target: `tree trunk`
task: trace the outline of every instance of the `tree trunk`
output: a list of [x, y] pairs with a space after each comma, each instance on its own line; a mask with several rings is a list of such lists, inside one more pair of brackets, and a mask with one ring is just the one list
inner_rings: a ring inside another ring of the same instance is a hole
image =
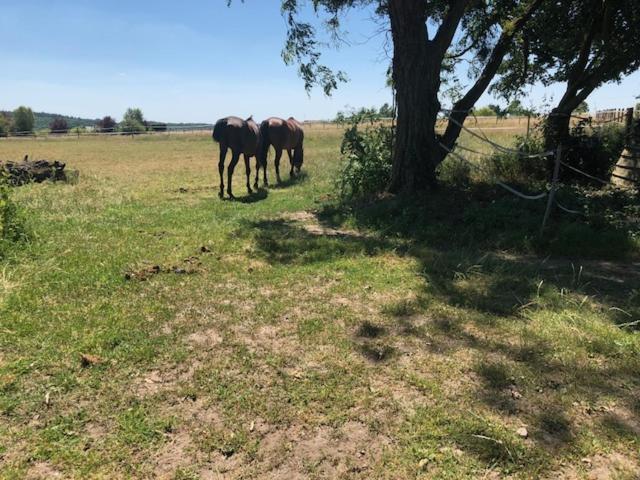
[[545, 150], [551, 151], [561, 144], [565, 144], [567, 139], [569, 138], [569, 132], [572, 110], [568, 110], [565, 106], [561, 105], [553, 109], [546, 120], [544, 127]]
[[440, 84], [439, 68], [435, 68], [433, 55], [430, 55], [423, 0], [389, 0], [389, 12], [394, 47], [393, 68], [393, 78], [397, 104], [397, 123], [393, 155], [392, 177], [389, 189], [392, 193], [420, 191], [436, 184], [435, 168], [441, 160], [442, 150], [439, 146], [435, 132], [435, 125], [440, 106], [437, 96]]

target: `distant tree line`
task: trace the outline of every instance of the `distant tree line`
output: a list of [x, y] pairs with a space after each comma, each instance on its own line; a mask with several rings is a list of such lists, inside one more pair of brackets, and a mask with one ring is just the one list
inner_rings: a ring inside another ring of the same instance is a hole
[[393, 118], [395, 115], [394, 109], [388, 103], [384, 103], [380, 108], [374, 107], [366, 108], [368, 107], [361, 107], [360, 109], [348, 108], [347, 110], [338, 112], [334, 120], [338, 124], [369, 122], [372, 123], [379, 120]]
[[[518, 99], [512, 101], [505, 107], [496, 104], [492, 104], [472, 109], [472, 115], [479, 116], [494, 116], [498, 118], [504, 118], [508, 116], [532, 116], [537, 115], [536, 109], [524, 107]], [[572, 113], [575, 115], [581, 115], [589, 112], [589, 108], [587, 102], [583, 100]]]
[[[79, 132], [87, 129], [91, 129], [99, 133], [110, 133], [137, 134], [151, 131], [156, 132], [167, 131], [168, 127], [167, 123], [147, 121], [139, 108], [128, 108], [119, 124], [112, 116], [106, 116], [94, 122], [84, 119], [41, 113], [35, 114], [30, 107], [20, 106], [12, 112], [0, 112], [0, 137], [5, 137], [9, 135], [33, 135], [36, 130], [45, 130], [47, 125], [50, 133], [55, 135], [66, 134], [73, 128]], [[48, 124], [42, 125], [43, 118], [50, 119]]]

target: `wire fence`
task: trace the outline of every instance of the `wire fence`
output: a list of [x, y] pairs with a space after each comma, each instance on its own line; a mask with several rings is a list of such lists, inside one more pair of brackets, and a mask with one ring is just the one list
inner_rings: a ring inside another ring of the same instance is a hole
[[[563, 150], [561, 145], [555, 151], [549, 151], [533, 154], [519, 151], [500, 144], [492, 140], [481, 130], [477, 133], [447, 114], [447, 120], [458, 126], [462, 130], [490, 147], [490, 153], [479, 151], [457, 144], [450, 148], [440, 142], [441, 148], [458, 160], [468, 165], [472, 168], [481, 171], [489, 178], [493, 175], [476, 162], [472, 162], [456, 152], [457, 149], [486, 158], [498, 154], [509, 154], [524, 159], [548, 159], [553, 155], [554, 165], [553, 176], [547, 191], [532, 194], [522, 192], [494, 177], [493, 182], [513, 195], [525, 200], [532, 201], [547, 199], [547, 204], [541, 226], [540, 234], [543, 234], [554, 206], [563, 211], [570, 214], [585, 216], [583, 211], [571, 209], [563, 205], [555, 198], [560, 185], [559, 179], [561, 167], [567, 168], [578, 174], [607, 186], [622, 188], [610, 180], [599, 178], [569, 164], [563, 160]], [[601, 123], [617, 122], [618, 117], [605, 118]], [[628, 108], [624, 114], [628, 122]]]

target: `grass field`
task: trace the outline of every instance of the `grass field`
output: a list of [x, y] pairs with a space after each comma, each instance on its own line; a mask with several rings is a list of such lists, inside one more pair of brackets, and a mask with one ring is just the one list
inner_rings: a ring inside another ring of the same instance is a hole
[[[479, 201], [444, 190], [425, 200], [416, 219], [422, 235], [398, 227], [394, 220], [412, 213], [393, 199], [361, 210], [335, 209], [333, 181], [339, 165], [340, 131], [318, 128], [308, 132], [303, 177], [246, 198], [242, 167], [238, 167], [234, 184], [238, 202], [217, 199], [216, 146], [205, 136], [0, 141], [0, 158], [59, 158], [80, 171], [79, 183], [30, 185], [16, 189], [16, 200], [23, 206], [31, 241], [12, 250], [0, 263], [0, 478], [165, 478], [169, 479], [294, 478], [636, 478], [640, 477], [640, 337], [632, 325], [640, 316], [640, 274], [635, 243], [619, 262], [538, 255], [521, 240], [492, 235], [528, 219], [538, 226], [541, 208], [514, 198]], [[518, 215], [499, 220], [482, 214], [506, 203]], [[496, 139], [507, 143], [509, 133], [499, 132]]]

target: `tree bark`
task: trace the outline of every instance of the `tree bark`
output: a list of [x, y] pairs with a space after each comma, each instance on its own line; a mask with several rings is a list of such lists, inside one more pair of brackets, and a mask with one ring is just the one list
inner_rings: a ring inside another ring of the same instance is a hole
[[433, 64], [434, 58], [431, 54], [426, 24], [424, 0], [389, 0], [389, 14], [394, 48], [393, 65], [393, 77], [397, 106], [397, 123], [394, 147], [392, 176], [389, 191], [395, 193], [420, 191], [436, 184], [435, 169], [440, 152], [435, 133], [435, 125], [440, 106], [438, 99], [438, 91], [440, 86], [439, 67]]
[[397, 105], [397, 125], [393, 155], [392, 175], [389, 191], [393, 193], [419, 191], [436, 185], [435, 168], [446, 158], [446, 148], [452, 148], [460, 133], [460, 126], [470, 110], [494, 77], [514, 37], [544, 0], [530, 0], [521, 15], [511, 20], [503, 27], [503, 31], [479, 77], [462, 99], [454, 105], [456, 122], [450, 122], [443, 136], [436, 134], [435, 126], [440, 108], [438, 97], [441, 81], [440, 77], [443, 59], [449, 47], [470, 0], [452, 0], [440, 27], [432, 40], [429, 39], [426, 24], [426, 0], [388, 0], [388, 11], [394, 48], [393, 67], [393, 76]]

